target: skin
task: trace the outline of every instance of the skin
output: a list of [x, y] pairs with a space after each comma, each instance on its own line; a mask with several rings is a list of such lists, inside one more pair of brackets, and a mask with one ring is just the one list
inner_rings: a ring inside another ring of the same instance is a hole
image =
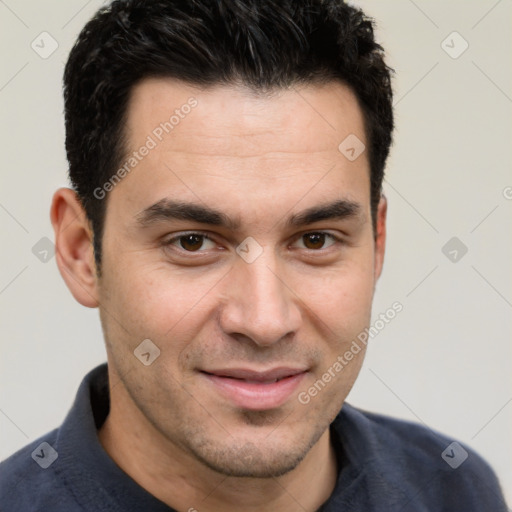
[[[386, 201], [381, 198], [374, 230], [371, 219], [369, 166], [366, 151], [352, 163], [337, 148], [349, 134], [356, 134], [367, 146], [362, 114], [352, 90], [337, 82], [279, 91], [268, 97], [258, 97], [241, 87], [221, 86], [202, 90], [168, 79], [146, 79], [133, 89], [127, 117], [128, 150], [137, 150], [160, 123], [193, 96], [199, 103], [108, 195], [103, 246], [101, 278], [96, 274], [89, 223], [73, 191], [61, 188], [54, 195], [51, 216], [55, 231], [58, 268], [75, 298], [86, 307], [99, 307], [107, 349], [111, 392], [111, 411], [99, 434], [102, 445], [119, 466], [146, 490], [178, 511], [249, 511], [317, 510], [334, 490], [337, 468], [328, 428], [357, 378], [364, 356], [364, 348], [306, 405], [298, 400], [350, 346], [355, 337], [369, 325], [374, 288], [382, 268], [385, 243]], [[260, 371], [282, 366], [306, 369], [298, 387], [282, 405], [273, 409], [241, 408], [221, 394], [201, 371], [222, 368], [248, 368]], [[162, 219], [156, 222], [140, 223], [144, 210], [162, 200], [186, 201], [216, 209], [239, 224], [228, 228], [184, 220]], [[298, 227], [286, 224], [290, 216], [340, 199], [357, 204], [357, 212], [347, 217], [322, 220]], [[137, 346], [148, 337], [160, 349], [160, 356], [147, 367], [133, 355]], [[250, 235], [264, 251], [254, 262], [248, 264], [235, 250]], [[199, 251], [186, 251], [175, 237], [191, 231], [207, 234], [212, 240], [194, 239]], [[333, 235], [319, 238], [304, 235], [312, 232]]]

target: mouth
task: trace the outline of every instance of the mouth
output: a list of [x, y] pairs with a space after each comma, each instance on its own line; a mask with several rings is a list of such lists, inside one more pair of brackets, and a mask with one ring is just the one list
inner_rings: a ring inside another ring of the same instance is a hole
[[280, 407], [289, 399], [307, 373], [308, 369], [293, 367], [280, 367], [264, 371], [238, 368], [234, 369], [219, 369], [200, 372], [207, 380], [215, 391], [236, 406], [248, 410], [268, 410]]

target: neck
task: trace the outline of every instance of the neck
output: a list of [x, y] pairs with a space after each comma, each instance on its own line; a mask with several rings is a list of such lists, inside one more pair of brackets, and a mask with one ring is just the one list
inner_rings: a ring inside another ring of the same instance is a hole
[[185, 452], [166, 438], [149, 422], [135, 405], [122, 385], [118, 384], [111, 392], [111, 410], [99, 433], [99, 439], [104, 448], [117, 465], [145, 490], [172, 508], [179, 510], [206, 512], [222, 511], [227, 512], [246, 510], [253, 512], [315, 511], [326, 501], [333, 491], [336, 482], [337, 466], [335, 453], [331, 444], [328, 428], [296, 468], [283, 476], [271, 478], [249, 478], [229, 477], [211, 470], [190, 454]]

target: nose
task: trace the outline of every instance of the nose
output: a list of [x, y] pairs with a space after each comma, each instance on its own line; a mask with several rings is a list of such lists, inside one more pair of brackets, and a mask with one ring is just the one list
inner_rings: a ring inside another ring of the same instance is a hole
[[282, 268], [277, 263], [274, 256], [263, 253], [256, 261], [249, 263], [240, 258], [229, 274], [229, 278], [225, 284], [226, 288], [225, 301], [220, 314], [220, 322], [223, 332], [236, 338], [248, 338], [261, 347], [270, 346], [297, 332], [301, 323], [300, 300], [294, 293], [290, 284], [286, 282], [286, 276]]

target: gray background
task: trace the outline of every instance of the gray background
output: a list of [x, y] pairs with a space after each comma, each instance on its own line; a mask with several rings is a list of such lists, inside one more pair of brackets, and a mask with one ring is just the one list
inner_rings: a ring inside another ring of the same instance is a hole
[[[397, 130], [384, 188], [389, 201], [389, 239], [384, 273], [379, 283], [374, 306], [375, 319], [398, 300], [405, 309], [372, 339], [367, 359], [349, 401], [359, 407], [417, 421], [469, 444], [495, 467], [510, 504], [512, 493], [511, 276], [512, 180], [511, 172], [512, 112], [511, 34], [512, 4], [510, 0], [461, 1], [362, 0], [357, 3], [378, 20], [378, 35], [397, 74], [395, 81]], [[59, 275], [50, 249], [53, 238], [48, 212], [53, 189], [67, 184], [61, 92], [62, 68], [78, 32], [101, 3], [96, 0], [37, 1], [0, 0], [0, 33], [3, 63], [0, 73], [1, 161], [0, 217], [2, 240], [0, 279], [1, 340], [0, 459], [58, 425], [71, 405], [78, 384], [87, 371], [106, 359], [97, 311], [84, 308], [73, 300]], [[43, 54], [51, 50], [53, 38], [59, 47], [49, 56]], [[455, 245], [442, 249], [455, 236]]]

